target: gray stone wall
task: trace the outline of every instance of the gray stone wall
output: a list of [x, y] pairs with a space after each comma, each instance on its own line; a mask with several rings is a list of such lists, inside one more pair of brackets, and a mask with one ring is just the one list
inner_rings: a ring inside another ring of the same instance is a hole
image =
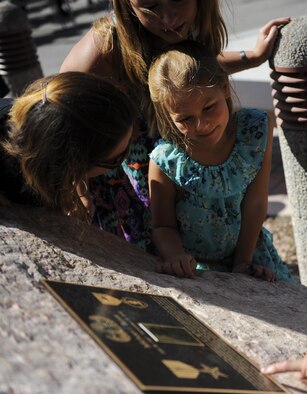
[[[194, 280], [177, 278], [154, 273], [155, 259], [116, 237], [89, 226], [81, 226], [69, 218], [47, 212], [43, 209], [34, 209], [12, 206], [0, 208], [0, 393], [15, 394], [62, 393], [86, 394], [103, 393], [140, 393], [135, 386], [122, 371], [45, 289], [40, 282], [41, 278], [58, 279], [73, 282], [112, 288], [171, 296], [255, 363], [263, 365], [278, 359], [303, 356], [307, 351], [307, 287], [298, 284], [294, 286], [283, 283], [269, 283], [239, 274], [228, 274], [209, 272]], [[301, 386], [291, 374], [276, 376], [277, 381], [287, 384], [289, 392], [296, 393]]]

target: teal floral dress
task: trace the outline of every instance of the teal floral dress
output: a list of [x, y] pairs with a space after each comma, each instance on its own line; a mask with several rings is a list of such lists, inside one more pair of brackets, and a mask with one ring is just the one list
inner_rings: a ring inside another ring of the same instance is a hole
[[[176, 212], [179, 230], [185, 250], [196, 258], [198, 262], [198, 268], [205, 270], [232, 271], [231, 257], [234, 253], [239, 234], [242, 217], [241, 212], [241, 204], [248, 187], [254, 179], [261, 167], [266, 148], [268, 128], [267, 116], [263, 111], [252, 109], [242, 109], [236, 113], [237, 125], [235, 145], [230, 155], [226, 161], [218, 165], [210, 166], [203, 166], [189, 157], [185, 150], [161, 139], [150, 156], [165, 174], [184, 191], [183, 196], [176, 206]], [[252, 260], [253, 264], [261, 265], [274, 271], [278, 280], [289, 282], [295, 282], [287, 267], [278, 254], [273, 244], [272, 234], [263, 227], [260, 233], [255, 252]]]

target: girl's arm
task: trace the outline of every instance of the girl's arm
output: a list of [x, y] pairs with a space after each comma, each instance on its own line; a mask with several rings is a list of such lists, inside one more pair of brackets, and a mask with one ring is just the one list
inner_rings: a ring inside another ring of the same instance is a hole
[[[273, 134], [273, 125], [268, 117], [268, 129], [267, 144], [262, 165], [260, 170], [253, 181], [247, 189], [246, 194], [243, 200], [241, 209], [242, 215], [241, 226], [234, 258], [234, 272], [242, 272], [242, 266], [245, 270], [246, 264], [250, 264], [255, 250], [258, 237], [267, 213], [268, 195], [270, 171], [271, 167], [271, 158]], [[268, 281], [274, 281], [275, 277], [272, 271], [266, 268], [254, 264], [255, 271], [254, 276], [259, 277], [264, 275]]]
[[175, 207], [176, 201], [176, 188], [174, 183], [164, 174], [153, 160], [150, 160], [149, 167], [149, 184], [150, 202], [153, 226], [153, 232], [152, 237], [160, 255], [164, 261], [156, 266], [157, 272], [164, 273], [184, 277], [193, 277], [193, 271], [196, 267], [196, 263], [192, 256], [185, 253], [177, 227]]
[[60, 69], [60, 72], [75, 71], [85, 72], [89, 72], [99, 75], [97, 76], [108, 78], [108, 77], [112, 78], [114, 73], [114, 65], [112, 65], [112, 51], [104, 54], [98, 49], [95, 43], [93, 28], [92, 30], [91, 28], [71, 50], [65, 59]]
[[286, 17], [272, 20], [262, 27], [259, 32], [254, 50], [250, 51], [243, 51], [243, 53], [238, 51], [226, 51], [219, 55], [218, 59], [221, 65], [225, 70], [229, 74], [235, 73], [246, 69], [251, 68], [258, 66], [267, 60], [271, 56], [274, 45], [278, 32], [279, 28], [286, 24], [290, 22], [290, 18]]

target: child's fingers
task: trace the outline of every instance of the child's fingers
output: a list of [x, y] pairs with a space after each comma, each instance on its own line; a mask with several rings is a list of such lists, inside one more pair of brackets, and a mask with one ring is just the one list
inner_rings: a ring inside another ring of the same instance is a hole
[[197, 262], [193, 257], [190, 261], [190, 264], [192, 272], [194, 272], [196, 268], [197, 264]]
[[164, 262], [162, 263], [157, 263], [156, 266], [156, 272], [158, 273], [165, 274], [174, 275], [172, 268], [169, 262]]
[[162, 263], [161, 268], [161, 273], [171, 275], [176, 275], [176, 273], [175, 273], [173, 268], [173, 264], [169, 263], [171, 262], [165, 261], [167, 262]]
[[257, 278], [261, 278], [264, 279], [269, 282], [275, 282], [276, 280], [276, 276], [274, 272], [271, 269], [267, 268], [264, 267], [260, 265], [256, 265], [252, 264], [251, 266], [252, 270], [250, 270], [249, 274]]
[[276, 281], [276, 277], [274, 272], [271, 270], [260, 265], [258, 265], [252, 264], [251, 267], [252, 268], [249, 273], [250, 275], [255, 277], [256, 278], [260, 278], [264, 279], [269, 282], [274, 282]]
[[196, 267], [196, 261], [193, 259], [189, 258], [178, 259], [177, 261], [168, 261], [156, 264], [156, 272], [164, 274], [173, 275], [180, 277], [182, 277], [193, 278], [194, 276], [193, 272]]
[[166, 261], [167, 262], [159, 263], [156, 266], [156, 272], [169, 275], [174, 275], [180, 277], [186, 276], [181, 266], [180, 261], [176, 262], [172, 262]]
[[183, 277], [186, 276], [185, 267], [181, 260], [180, 260], [175, 263], [173, 263], [172, 262], [171, 267], [175, 275], [179, 277]]
[[194, 278], [194, 270], [196, 267], [196, 260], [195, 262], [194, 258], [191, 258], [188, 256], [183, 260], [181, 260], [181, 266], [183, 271], [185, 275], [184, 276], [188, 278]]
[[267, 268], [264, 268], [264, 272], [263, 274], [265, 278], [268, 282], [274, 282], [276, 281], [276, 277], [273, 271]]
[[238, 264], [234, 267], [232, 272], [239, 273], [245, 273], [256, 278], [263, 278], [270, 282], [272, 282], [276, 281], [276, 277], [274, 272], [271, 270], [260, 265], [241, 263], [243, 264]]
[[173, 271], [176, 276], [181, 277], [191, 278], [195, 276], [193, 276], [193, 271], [191, 267], [191, 262], [190, 258], [186, 258], [186, 256], [185, 256], [182, 258], [174, 263], [174, 261], [171, 265]]
[[193, 257], [189, 262], [189, 276], [187, 277], [191, 278], [195, 278], [195, 275], [194, 274], [196, 269], [197, 263], [195, 259]]
[[264, 272], [264, 267], [259, 265], [256, 265], [252, 264], [253, 269], [253, 273], [251, 275], [257, 278], [261, 278], [263, 276]]

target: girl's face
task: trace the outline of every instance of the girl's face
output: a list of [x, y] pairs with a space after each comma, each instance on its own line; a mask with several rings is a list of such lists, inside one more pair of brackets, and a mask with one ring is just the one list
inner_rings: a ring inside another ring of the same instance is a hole
[[156, 37], [161, 43], [168, 44], [173, 44], [181, 41], [187, 39], [196, 19], [197, 11], [197, 0], [129, 0], [133, 10], [143, 27]]
[[112, 169], [119, 167], [124, 160], [127, 156], [129, 152], [129, 146], [133, 131], [132, 125], [128, 130], [126, 135], [110, 153], [104, 160], [102, 160], [89, 170], [87, 174], [88, 178], [95, 177], [106, 173]]
[[228, 85], [224, 88], [216, 86], [196, 88], [190, 93], [177, 98], [173, 98], [171, 103], [167, 107], [170, 117], [179, 131], [192, 142], [192, 146], [205, 148], [209, 149], [220, 142], [225, 133], [229, 120], [229, 111], [226, 100], [230, 95]]

